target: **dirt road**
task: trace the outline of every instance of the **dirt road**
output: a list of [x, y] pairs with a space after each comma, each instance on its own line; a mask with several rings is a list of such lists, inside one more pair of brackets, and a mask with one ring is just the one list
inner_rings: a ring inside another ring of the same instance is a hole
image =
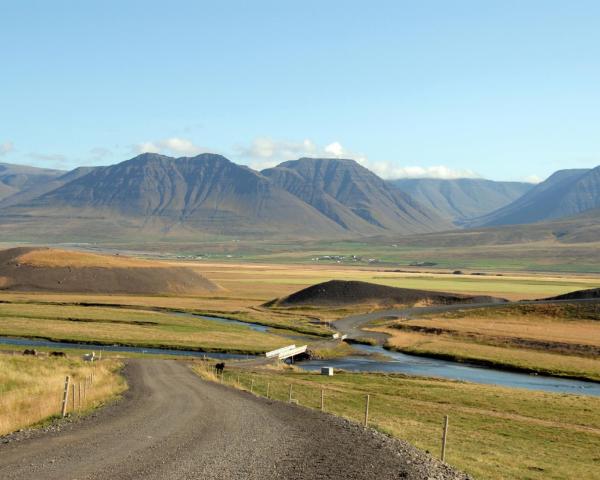
[[467, 478], [406, 444], [328, 415], [280, 402], [273, 402], [219, 385], [201, 381], [186, 364], [174, 361], [156, 360], [136, 360], [129, 363], [125, 372], [130, 388], [122, 400], [81, 421], [65, 426], [60, 431], [35, 434], [30, 438], [0, 445], [0, 476], [3, 480], [36, 479], [82, 480], [87, 479], [135, 480], [208, 479], [384, 479], [393, 478], [416, 479], [444, 479]]

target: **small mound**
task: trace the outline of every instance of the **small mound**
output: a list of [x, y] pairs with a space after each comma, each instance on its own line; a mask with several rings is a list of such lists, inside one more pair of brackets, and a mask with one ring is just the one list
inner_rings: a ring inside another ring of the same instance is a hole
[[143, 260], [117, 255], [103, 255], [44, 248], [25, 248], [21, 247], [0, 251], [0, 290], [111, 294], [195, 294], [218, 289], [215, 284], [190, 268], [165, 266], [158, 262]]
[[411, 306], [418, 305], [422, 306], [438, 304], [442, 305], [464, 303], [502, 303], [506, 300], [488, 296], [471, 296], [449, 293], [392, 287], [360, 281], [349, 281], [333, 280], [308, 287], [292, 294], [287, 297], [269, 302], [266, 306], [341, 306], [363, 304], [376, 304], [382, 306], [404, 305]]
[[593, 288], [595, 289], [580, 290], [557, 296], [544, 299], [545, 300], [571, 300], [594, 299], [600, 299], [600, 288]]

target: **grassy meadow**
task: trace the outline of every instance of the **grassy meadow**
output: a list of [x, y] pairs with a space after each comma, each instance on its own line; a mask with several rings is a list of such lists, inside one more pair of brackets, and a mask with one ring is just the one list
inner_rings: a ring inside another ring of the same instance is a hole
[[[122, 365], [117, 359], [104, 359], [95, 363], [85, 362], [79, 357], [56, 358], [45, 355], [36, 357], [16, 355], [0, 351], [0, 436], [30, 426], [39, 424], [60, 414], [65, 378], [68, 374], [76, 386], [75, 411], [81, 413], [98, 406], [122, 392], [127, 387], [119, 372]], [[94, 371], [94, 380], [92, 385], [86, 389], [85, 401], [79, 402], [79, 385]], [[68, 412], [73, 414], [73, 398], [71, 388], [69, 392]]]
[[61, 341], [130, 345], [153, 347], [183, 348], [210, 351], [264, 352], [282, 346], [285, 342], [276, 335], [254, 331], [248, 327], [232, 324], [220, 323], [195, 317], [153, 311], [104, 307], [88, 307], [73, 305], [36, 304], [26, 303], [0, 303], [0, 334], [5, 336], [32, 337]]
[[447, 358], [462, 361], [473, 361], [508, 368], [513, 368], [553, 375], [574, 377], [600, 381], [600, 309], [599, 304], [584, 304], [523, 305], [454, 311], [441, 314], [432, 314], [413, 319], [396, 320], [374, 329], [391, 335], [386, 345], [393, 349], [407, 353]]
[[[452, 465], [471, 474], [476, 478], [493, 480], [534, 479], [600, 478], [600, 398], [546, 393], [434, 379], [415, 378], [388, 374], [366, 374], [338, 372], [332, 377], [286, 369], [264, 369], [251, 371], [227, 369], [224, 378], [225, 382], [235, 387], [249, 390], [252, 384], [254, 394], [266, 396], [268, 387], [270, 398], [287, 402], [291, 383], [293, 398], [301, 405], [316, 409], [320, 408], [321, 389], [324, 389], [325, 411], [360, 422], [364, 420], [365, 395], [370, 394], [370, 426], [408, 441], [435, 456], [439, 456], [444, 415], [450, 415], [450, 424], [446, 460]], [[198, 363], [195, 369], [205, 379], [219, 381], [205, 364]]]

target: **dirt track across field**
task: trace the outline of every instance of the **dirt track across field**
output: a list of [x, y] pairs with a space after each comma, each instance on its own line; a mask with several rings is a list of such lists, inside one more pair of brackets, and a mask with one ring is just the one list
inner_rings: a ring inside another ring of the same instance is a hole
[[4, 480], [58, 479], [63, 480], [108, 479], [114, 480], [229, 479], [461, 479], [467, 477], [434, 460], [409, 445], [340, 419], [296, 406], [271, 401], [225, 387], [200, 380], [185, 363], [161, 360], [133, 360], [127, 366], [125, 372], [130, 388], [122, 400], [81, 421], [66, 425], [60, 431], [40, 432], [26, 439], [0, 444], [0, 477]]

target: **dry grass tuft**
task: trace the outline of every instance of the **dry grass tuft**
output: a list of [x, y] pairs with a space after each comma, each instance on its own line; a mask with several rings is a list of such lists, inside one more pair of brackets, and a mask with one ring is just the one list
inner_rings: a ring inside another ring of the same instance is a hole
[[[46, 356], [26, 357], [20, 355], [0, 354], [0, 436], [44, 421], [60, 413], [65, 378], [68, 374], [76, 387], [75, 404], [75, 411], [79, 413], [96, 407], [112, 397], [124, 391], [126, 387], [125, 381], [118, 373], [122, 363], [112, 358], [93, 363], [85, 362], [79, 358], [55, 358]], [[78, 402], [79, 387], [94, 371], [94, 383], [86, 389], [85, 401]], [[71, 386], [69, 390], [68, 410], [69, 414], [74, 414], [72, 392]]]

